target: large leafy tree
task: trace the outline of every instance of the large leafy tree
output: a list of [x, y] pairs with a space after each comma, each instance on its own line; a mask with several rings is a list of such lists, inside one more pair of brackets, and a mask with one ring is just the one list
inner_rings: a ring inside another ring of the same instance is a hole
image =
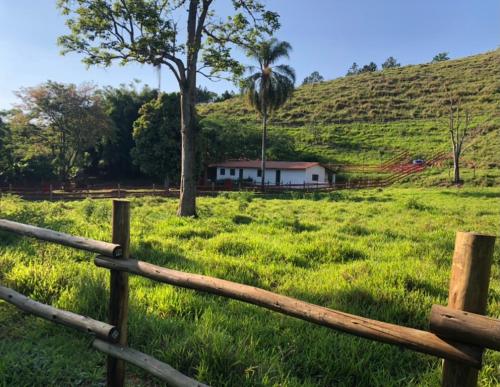
[[111, 134], [111, 126], [108, 118], [103, 109], [100, 97], [93, 85], [85, 84], [80, 86], [49, 81], [39, 86], [21, 89], [17, 94], [23, 103], [19, 105], [19, 111], [13, 122], [23, 131], [31, 150], [26, 151], [47, 155], [51, 158], [54, 171], [62, 182], [66, 182], [76, 175], [86, 164], [89, 149], [96, 146], [103, 138]]
[[132, 155], [134, 163], [138, 166], [143, 173], [158, 179], [178, 183], [180, 174], [180, 149], [181, 145], [180, 130], [180, 97], [178, 93], [172, 93], [168, 94], [162, 94], [157, 98], [145, 104], [140, 110], [139, 118], [135, 121], [133, 136], [136, 145], [132, 150]]
[[89, 65], [99, 64], [110, 65], [114, 60], [122, 63], [135, 62], [167, 67], [178, 82], [181, 99], [181, 127], [182, 147], [179, 216], [191, 216], [196, 214], [196, 179], [195, 174], [196, 154], [195, 147], [197, 135], [195, 113], [197, 75], [202, 74], [209, 77], [222, 76], [227, 71], [240, 76], [244, 68], [232, 55], [234, 46], [243, 46], [251, 50], [264, 35], [272, 34], [279, 26], [278, 15], [267, 10], [260, 0], [227, 0], [233, 10], [228, 17], [218, 16], [214, 6], [214, 0], [58, 0], [59, 7], [68, 18], [67, 24], [71, 34], [60, 37], [59, 42], [63, 47], [63, 52], [77, 52], [85, 55], [84, 62]]
[[289, 58], [289, 54], [291, 50], [291, 45], [287, 42], [278, 40], [274, 38], [270, 40], [261, 42], [256, 48], [247, 51], [248, 56], [253, 59], [258, 63], [258, 67], [248, 67], [251, 74], [242, 81], [242, 91], [247, 97], [249, 104], [255, 108], [262, 118], [261, 173], [261, 181], [262, 189], [266, 188], [265, 187], [266, 148], [268, 119], [270, 114], [281, 107], [293, 95], [295, 80], [295, 72], [290, 66], [283, 64], [275, 65], [280, 59]]

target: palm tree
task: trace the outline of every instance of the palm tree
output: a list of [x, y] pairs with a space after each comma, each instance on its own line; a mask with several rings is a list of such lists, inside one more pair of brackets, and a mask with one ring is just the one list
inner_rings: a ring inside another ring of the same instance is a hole
[[291, 96], [294, 90], [295, 76], [295, 72], [289, 65], [274, 65], [280, 58], [289, 58], [289, 53], [292, 49], [290, 44], [285, 41], [279, 41], [274, 38], [260, 43], [255, 50], [251, 50], [247, 54], [248, 57], [254, 59], [258, 62], [258, 68], [252, 66], [247, 69], [252, 74], [243, 80], [242, 85], [242, 91], [246, 96], [250, 105], [254, 107], [262, 118], [262, 144], [261, 167], [261, 183], [263, 191], [265, 187], [267, 124], [270, 114], [282, 106]]

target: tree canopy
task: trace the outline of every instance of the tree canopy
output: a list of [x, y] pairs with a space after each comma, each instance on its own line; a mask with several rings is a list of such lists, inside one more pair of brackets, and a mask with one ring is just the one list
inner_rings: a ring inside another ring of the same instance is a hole
[[324, 77], [317, 71], [313, 71], [309, 76], [305, 77], [302, 83], [302, 85], [320, 83], [324, 81]]
[[98, 144], [96, 148], [92, 153], [92, 163], [93, 171], [106, 174], [115, 177], [132, 177], [137, 176], [138, 168], [132, 163], [131, 151], [135, 144], [133, 137], [133, 125], [139, 116], [139, 111], [143, 104], [156, 98], [158, 93], [146, 85], [142, 89], [138, 89], [136, 84], [130, 84], [117, 87], [105, 87], [102, 93], [103, 105], [106, 115], [110, 118], [113, 128], [113, 135], [106, 138], [103, 142]]
[[358, 64], [355, 62], [353, 62], [353, 63], [348, 70], [346, 75], [349, 76], [355, 75], [359, 73], [360, 70]]
[[373, 72], [377, 71], [377, 66], [374, 62], [370, 62], [369, 64], [363, 66], [359, 71], [359, 73]]
[[134, 62], [167, 67], [178, 82], [181, 95], [181, 132], [182, 144], [180, 198], [178, 214], [182, 216], [196, 216], [196, 193], [195, 164], [197, 136], [195, 110], [198, 73], [211, 78], [230, 74], [234, 77], [240, 76], [245, 69], [233, 54], [235, 46], [253, 50], [259, 41], [279, 28], [278, 14], [268, 10], [260, 0], [229, 0], [232, 10], [225, 18], [215, 11], [214, 0], [98, 0], [58, 0], [58, 6], [68, 18], [66, 23], [71, 33], [59, 37], [59, 42], [64, 52], [76, 52], [84, 55], [83, 61], [89, 65], [99, 64], [110, 65], [114, 60], [123, 64]]
[[242, 91], [247, 97], [248, 101], [261, 115], [266, 116], [283, 105], [293, 93], [295, 81], [295, 72], [290, 66], [283, 64], [273, 65], [280, 59], [289, 57], [289, 52], [292, 46], [287, 42], [278, 40], [274, 38], [268, 41], [261, 42], [257, 48], [246, 52], [249, 57], [259, 64], [258, 68], [251, 66], [247, 69], [252, 73], [242, 81]]
[[382, 69], [396, 68], [401, 66], [394, 57], [390, 56], [391, 57], [388, 57], [382, 65], [381, 64]]
[[433, 57], [432, 62], [433, 63], [444, 61], [446, 61], [450, 59], [447, 52], [442, 52], [437, 54]]
[[49, 81], [39, 86], [21, 89], [17, 94], [22, 102], [14, 120], [15, 124], [23, 130], [27, 140], [26, 145], [31, 147], [39, 155], [46, 155], [50, 158], [56, 173], [62, 181], [66, 181], [76, 176], [88, 162], [88, 149], [93, 147], [111, 133], [110, 121], [104, 111], [101, 98], [96, 91], [95, 85], [83, 84], [79, 86]]
[[131, 152], [134, 162], [140, 169], [143, 173], [161, 180], [167, 180], [178, 184], [180, 175], [180, 149], [181, 145], [180, 130], [180, 98], [179, 93], [165, 93], [141, 106], [139, 117], [134, 124], [133, 137], [135, 141], [135, 146]]

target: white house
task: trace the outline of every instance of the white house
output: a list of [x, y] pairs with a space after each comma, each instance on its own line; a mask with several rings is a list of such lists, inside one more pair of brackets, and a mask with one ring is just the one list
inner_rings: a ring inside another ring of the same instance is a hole
[[[266, 168], [265, 179], [267, 185], [281, 185], [322, 184], [329, 184], [328, 175], [324, 166], [317, 162], [289, 161], [266, 161]], [[216, 180], [250, 180], [258, 184], [261, 180], [261, 160], [231, 160], [210, 165], [210, 167], [216, 168]]]

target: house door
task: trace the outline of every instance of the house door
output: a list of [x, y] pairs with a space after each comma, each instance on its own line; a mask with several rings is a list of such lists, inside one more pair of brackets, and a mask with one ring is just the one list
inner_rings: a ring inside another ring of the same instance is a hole
[[276, 170], [276, 180], [275, 184], [278, 185], [280, 185], [281, 179], [281, 172], [280, 170]]
[[243, 169], [239, 169], [239, 180], [243, 180]]

